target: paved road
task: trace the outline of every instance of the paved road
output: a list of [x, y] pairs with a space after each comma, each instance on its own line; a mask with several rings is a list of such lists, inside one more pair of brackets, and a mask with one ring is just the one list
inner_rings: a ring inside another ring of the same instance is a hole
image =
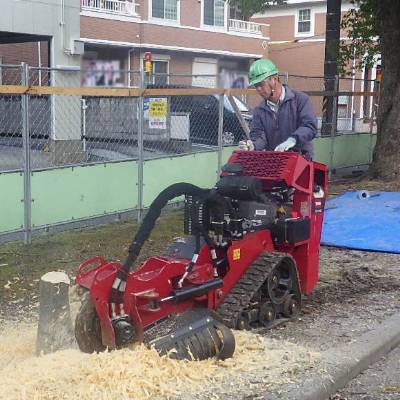
[[332, 400], [400, 400], [400, 345], [385, 357], [365, 371], [356, 378], [349, 382], [349, 384], [335, 396], [332, 396]]

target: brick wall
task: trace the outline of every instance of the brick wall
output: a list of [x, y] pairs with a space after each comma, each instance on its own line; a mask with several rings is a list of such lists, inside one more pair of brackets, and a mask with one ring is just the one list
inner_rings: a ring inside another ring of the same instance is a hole
[[202, 3], [198, 0], [184, 0], [180, 2], [181, 6], [181, 24], [184, 25], [196, 27], [200, 27], [200, 23], [201, 7]]
[[[264, 16], [252, 18], [254, 22], [270, 24], [269, 33], [271, 41], [292, 41], [296, 39], [295, 34], [295, 28], [296, 19], [294, 15], [295, 11], [294, 9], [293, 15], [277, 16], [270, 17]], [[319, 38], [325, 38], [326, 20], [326, 13], [314, 13], [314, 35], [310, 39]], [[347, 33], [345, 30], [341, 30], [341, 37], [345, 37]], [[346, 13], [347, 12], [342, 12], [342, 18]]]
[[302, 42], [298, 43], [271, 44], [269, 47], [269, 56], [277, 65], [280, 71], [291, 74], [309, 76], [322, 76], [324, 68], [324, 60], [325, 42]]
[[135, 23], [124, 21], [119, 21], [115, 20], [81, 16], [81, 38], [89, 38], [113, 41], [132, 42], [140, 42], [140, 25]]
[[81, 37], [104, 40], [140, 43], [150, 43], [156, 45], [163, 45], [190, 48], [195, 48], [220, 51], [237, 52], [257, 54], [263, 54], [262, 44], [263, 38], [255, 37], [240, 37], [224, 33], [204, 31], [180, 28], [170, 26], [150, 24], [143, 24], [139, 27], [137, 23], [81, 16]]
[[[0, 44], [0, 56], [2, 64], [20, 64], [21, 62], [25, 62], [32, 66], [38, 66], [38, 42], [29, 42], [27, 43], [4, 44]], [[44, 67], [48, 67], [48, 46], [47, 42], [41, 42], [41, 65]]]
[[295, 15], [292, 16], [271, 17], [267, 17], [259, 18], [255, 19], [255, 22], [270, 24], [270, 40], [273, 41], [294, 40], [294, 33]]

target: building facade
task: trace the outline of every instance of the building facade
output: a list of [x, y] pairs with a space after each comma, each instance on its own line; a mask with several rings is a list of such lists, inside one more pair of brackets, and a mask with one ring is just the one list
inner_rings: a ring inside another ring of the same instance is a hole
[[[280, 70], [290, 76], [289, 84], [301, 90], [324, 90], [324, 82], [322, 78], [324, 74], [325, 40], [327, 0], [288, 0], [286, 4], [272, 7], [268, 9], [263, 13], [254, 15], [250, 20], [260, 23], [264, 23], [270, 26], [269, 56], [277, 65]], [[354, 117], [360, 122], [367, 122], [371, 116], [373, 107], [373, 98], [356, 98], [348, 96], [340, 96], [338, 100], [338, 117], [346, 120], [347, 128], [354, 124]], [[354, 70], [346, 79], [340, 79], [340, 91], [372, 91], [377, 87], [375, 82], [380, 62], [377, 58], [374, 68], [365, 68], [361, 71]], [[353, 6], [349, 0], [342, 0], [342, 18]], [[315, 105], [320, 116], [322, 104], [320, 100], [314, 99]], [[340, 36], [341, 40], [347, 40], [347, 33], [342, 30]], [[355, 63], [355, 59], [349, 66], [350, 72]]]
[[[238, 86], [246, 86], [247, 73], [249, 62], [266, 55], [269, 37], [269, 30], [266, 24], [251, 22], [230, 18], [233, 14], [224, 0], [142, 0], [138, 3], [118, 0], [81, 0], [81, 39], [85, 44], [85, 52], [82, 62], [84, 67], [110, 68], [110, 61], [115, 69], [141, 71], [144, 53], [151, 52], [153, 64], [153, 83], [166, 84], [183, 84], [212, 87], [219, 86], [227, 87]], [[136, 86], [136, 78], [120, 75], [117, 83]], [[178, 77], [172, 79], [173, 75], [182, 75]], [[199, 78], [193, 75], [204, 75]]]
[[[4, 64], [18, 64], [24, 60], [33, 66], [53, 67], [79, 64], [85, 72], [82, 76], [82, 84], [88, 86], [138, 86], [138, 74], [142, 67], [144, 53], [151, 52], [153, 64], [153, 83], [190, 84], [201, 86], [243, 87], [247, 85], [247, 72], [249, 64], [253, 60], [267, 55], [270, 28], [265, 24], [240, 20], [240, 15], [223, 0], [49, 0], [41, 1], [33, 0], [17, 3], [12, 0], [5, 0], [4, 19], [0, 21], [0, 62]], [[182, 75], [177, 82], [171, 82], [171, 75]], [[43, 16], [34, 21], [33, 15]], [[191, 75], [204, 75], [199, 78]]]

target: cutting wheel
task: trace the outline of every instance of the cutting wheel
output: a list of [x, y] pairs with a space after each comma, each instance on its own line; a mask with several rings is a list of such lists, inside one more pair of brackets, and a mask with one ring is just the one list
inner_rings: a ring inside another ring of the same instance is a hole
[[213, 357], [224, 359], [232, 357], [235, 349], [235, 339], [230, 329], [214, 318], [213, 313], [206, 309], [202, 308], [191, 309], [179, 314], [172, 315], [145, 332], [145, 343], [154, 348], [162, 355], [168, 354], [171, 358], [178, 359], [201, 360]]

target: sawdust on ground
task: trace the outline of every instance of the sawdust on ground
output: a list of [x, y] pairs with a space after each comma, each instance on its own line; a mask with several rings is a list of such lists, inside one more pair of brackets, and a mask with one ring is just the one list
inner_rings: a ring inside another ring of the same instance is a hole
[[224, 396], [223, 390], [243, 395], [253, 392], [256, 386], [258, 391], [270, 389], [279, 385], [297, 381], [300, 376], [318, 365], [320, 355], [295, 344], [269, 339], [252, 333], [242, 332], [235, 332], [237, 347], [233, 359], [218, 361], [214, 359], [197, 362], [172, 360], [166, 357], [160, 357], [154, 350], [150, 350], [141, 345], [137, 345], [129, 349], [88, 355], [74, 349], [65, 350], [39, 357], [35, 357], [36, 326], [32, 324], [22, 323], [3, 326], [0, 335], [0, 398], [11, 400], [48, 400], [69, 399], [73, 400], [144, 399], [168, 399], [219, 398]]

